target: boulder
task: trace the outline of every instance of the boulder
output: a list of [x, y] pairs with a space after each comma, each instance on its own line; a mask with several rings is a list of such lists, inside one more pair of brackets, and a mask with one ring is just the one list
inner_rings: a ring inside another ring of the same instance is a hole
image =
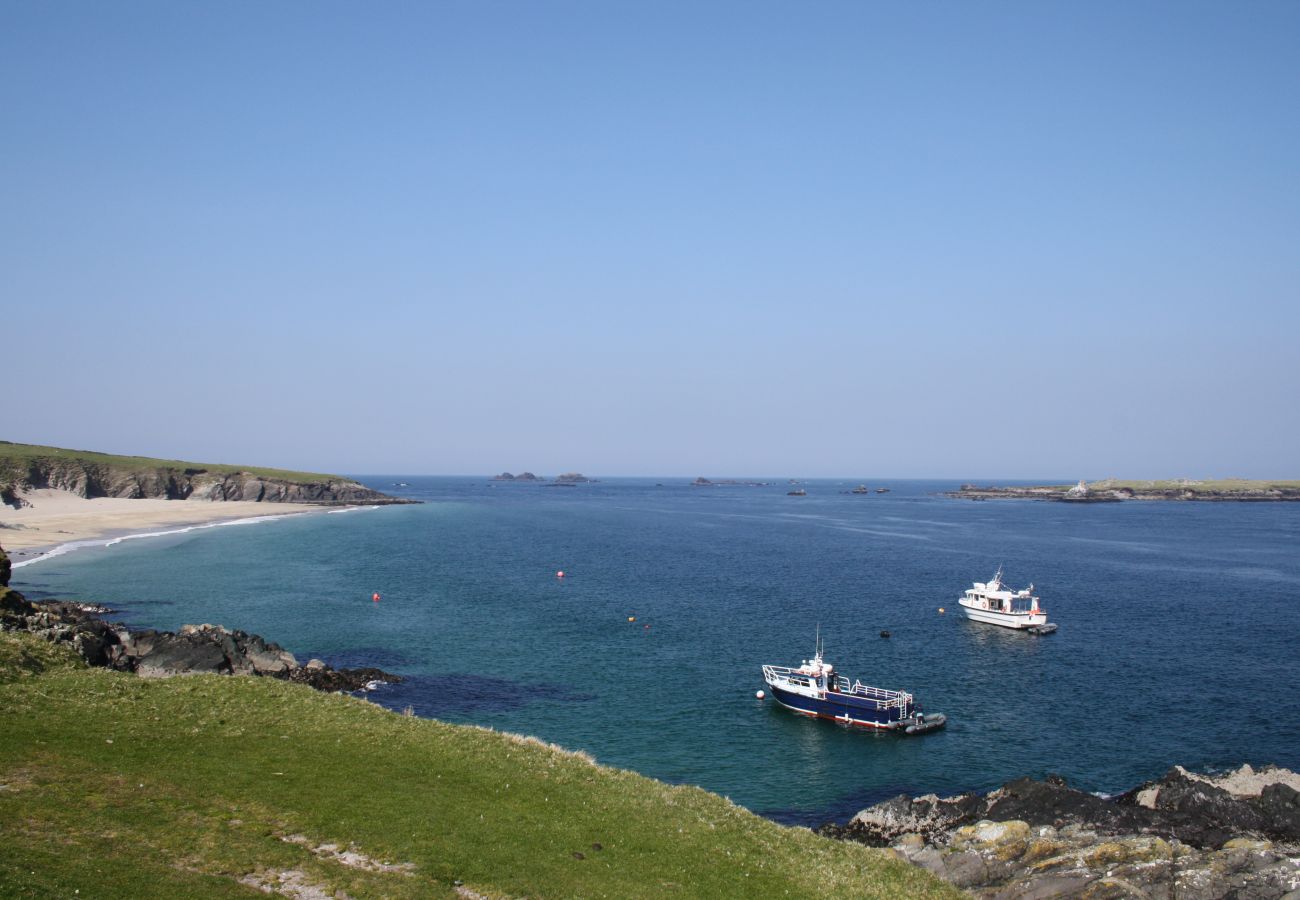
[[222, 644], [206, 635], [161, 633], [155, 636], [146, 653], [135, 658], [134, 669], [142, 677], [164, 677], [178, 674], [201, 673], [232, 673], [232, 667]]
[[402, 681], [401, 677], [373, 667], [346, 669], [333, 669], [323, 664], [318, 668], [313, 668], [309, 665], [292, 671], [287, 675], [290, 681], [307, 685], [321, 691], [332, 692], [344, 691], [348, 692], [365, 690], [371, 684], [376, 682], [395, 683]]

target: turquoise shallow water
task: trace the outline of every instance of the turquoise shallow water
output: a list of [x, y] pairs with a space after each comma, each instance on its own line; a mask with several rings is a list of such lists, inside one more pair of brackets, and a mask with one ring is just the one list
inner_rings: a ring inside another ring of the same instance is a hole
[[[663, 780], [698, 784], [782, 821], [813, 823], [841, 817], [892, 793], [986, 789], [1018, 775], [1057, 772], [1086, 789], [1110, 792], [1159, 774], [1174, 763], [1212, 768], [1245, 761], [1300, 766], [1300, 504], [1127, 503], [1074, 506], [1024, 501], [968, 502], [936, 496], [949, 483], [889, 482], [889, 495], [847, 496], [854, 482], [812, 481], [806, 498], [786, 497], [787, 486], [692, 488], [682, 479], [622, 479], [567, 489], [456, 478], [365, 478], [374, 487], [429, 501], [423, 505], [305, 516], [134, 541], [45, 560], [14, 572], [23, 591], [109, 603], [133, 625], [173, 629], [190, 622], [218, 622], [263, 634], [297, 653], [346, 665], [375, 664], [408, 676], [406, 684], [376, 690], [370, 699], [422, 715], [528, 733]], [[918, 739], [881, 735], [803, 719], [755, 699], [762, 663], [796, 664], [810, 654], [819, 622], [828, 658], [846, 675], [915, 693], [927, 710], [948, 713], [948, 730]], [[986, 580], [1000, 562], [1016, 587], [1033, 580], [1059, 633], [1036, 639], [963, 620], [955, 601], [972, 580]]]

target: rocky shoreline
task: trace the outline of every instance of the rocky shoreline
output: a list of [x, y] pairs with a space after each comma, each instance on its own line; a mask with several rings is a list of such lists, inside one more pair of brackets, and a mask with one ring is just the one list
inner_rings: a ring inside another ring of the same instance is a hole
[[292, 653], [258, 635], [210, 624], [186, 625], [178, 632], [135, 630], [102, 619], [108, 608], [64, 601], [30, 601], [8, 586], [11, 569], [10, 559], [0, 547], [0, 631], [24, 632], [70, 646], [88, 665], [135, 673], [145, 678], [192, 674], [249, 675], [278, 678], [329, 692], [366, 690], [377, 683], [399, 683], [403, 678], [376, 668], [335, 669], [316, 659], [301, 665]]
[[859, 812], [847, 825], [828, 823], [815, 830], [822, 835], [882, 847], [982, 898], [1093, 897], [1208, 898], [1300, 898], [1300, 774], [1272, 766], [1256, 771], [1247, 765], [1223, 776], [1198, 775], [1176, 766], [1161, 778], [1109, 799], [1071, 788], [1062, 778], [1017, 779], [988, 794], [967, 794], [950, 798], [901, 795]]

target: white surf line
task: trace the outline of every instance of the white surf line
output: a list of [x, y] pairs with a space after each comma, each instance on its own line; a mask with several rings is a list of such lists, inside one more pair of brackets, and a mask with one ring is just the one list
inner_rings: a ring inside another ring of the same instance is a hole
[[187, 533], [193, 531], [233, 525], [248, 525], [311, 514], [315, 511], [284, 513], [197, 524], [168, 530], [119, 535], [111, 538], [100, 538], [79, 540], [60, 545], [34, 558], [12, 563], [11, 568], [16, 569], [85, 548], [98, 546], [109, 547], [130, 540]]

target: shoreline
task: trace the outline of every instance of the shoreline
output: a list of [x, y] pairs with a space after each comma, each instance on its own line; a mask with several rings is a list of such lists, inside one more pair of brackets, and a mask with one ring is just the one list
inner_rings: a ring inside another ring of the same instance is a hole
[[279, 519], [317, 513], [343, 512], [370, 508], [369, 504], [327, 507], [317, 504], [283, 504], [254, 501], [213, 501], [104, 498], [87, 499], [62, 491], [34, 491], [24, 497], [33, 505], [19, 510], [0, 508], [0, 540], [6, 548], [15, 569], [87, 548], [112, 546], [124, 541], [186, 533], [201, 529], [239, 525], [251, 525]]

